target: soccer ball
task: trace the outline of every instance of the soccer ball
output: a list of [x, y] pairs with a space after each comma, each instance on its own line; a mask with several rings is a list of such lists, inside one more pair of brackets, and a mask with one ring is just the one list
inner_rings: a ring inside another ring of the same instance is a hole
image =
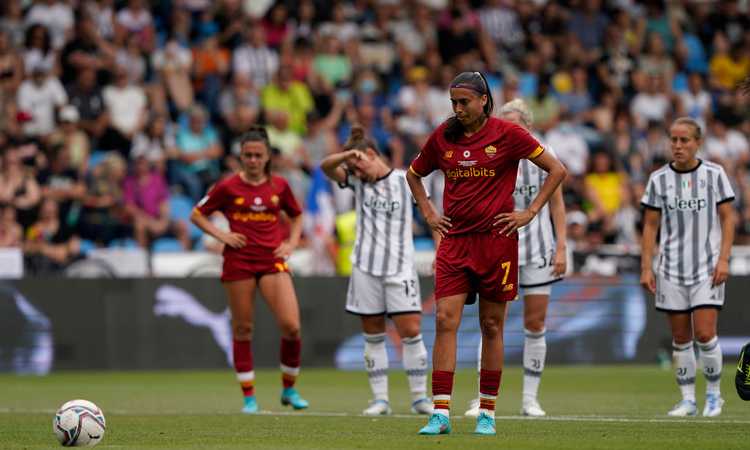
[[102, 440], [106, 428], [104, 414], [94, 403], [84, 400], [79, 399], [67, 402], [61, 406], [54, 416], [53, 423], [53, 430], [58, 440], [63, 446], [90, 447], [96, 445]]

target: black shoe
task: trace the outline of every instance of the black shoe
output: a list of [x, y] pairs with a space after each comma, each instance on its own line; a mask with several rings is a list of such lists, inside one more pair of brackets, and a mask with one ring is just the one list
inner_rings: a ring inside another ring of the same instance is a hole
[[747, 401], [750, 401], [750, 343], [747, 343], [741, 350], [740, 358], [738, 363], [735, 380], [736, 389], [740, 398]]

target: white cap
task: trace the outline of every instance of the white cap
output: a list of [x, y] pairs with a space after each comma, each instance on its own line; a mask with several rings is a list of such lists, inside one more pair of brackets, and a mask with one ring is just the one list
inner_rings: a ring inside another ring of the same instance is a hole
[[587, 217], [585, 213], [581, 211], [571, 211], [567, 213], [566, 221], [569, 226], [575, 224], [579, 225], [586, 226], [588, 222]]
[[79, 113], [76, 107], [73, 105], [68, 104], [61, 108], [59, 114], [59, 118], [60, 122], [69, 122], [74, 123], [78, 122], [79, 118]]

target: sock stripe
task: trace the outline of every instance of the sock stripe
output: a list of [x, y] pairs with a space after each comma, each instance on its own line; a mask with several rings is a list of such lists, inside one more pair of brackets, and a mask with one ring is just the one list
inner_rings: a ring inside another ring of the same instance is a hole
[[439, 400], [433, 399], [433, 405], [434, 409], [446, 409], [446, 410], [450, 409], [450, 400]]
[[368, 370], [368, 377], [371, 378], [375, 378], [387, 376], [388, 370], [387, 368], [384, 368], [380, 369]]
[[481, 398], [479, 408], [481, 409], [494, 411], [496, 400], [492, 399]]
[[693, 341], [689, 341], [689, 342], [682, 344], [678, 344], [674, 342], [672, 344], [673, 351], [678, 352], [680, 352], [690, 350], [693, 348]]
[[709, 352], [715, 349], [718, 345], [719, 344], [718, 339], [715, 338], [705, 343], [698, 343], [698, 346], [702, 352]]
[[402, 338], [402, 343], [406, 345], [411, 345], [418, 344], [423, 341], [422, 340], [422, 336], [420, 333], [419, 335], [412, 337]]
[[526, 329], [524, 329], [524, 333], [526, 338], [533, 339], [539, 339], [544, 338], [546, 333], [546, 329], [544, 329], [538, 332], [534, 332]]
[[236, 373], [237, 380], [241, 383], [249, 381], [254, 381], [255, 377], [254, 371], [250, 371], [248, 372], [240, 372]]
[[524, 374], [525, 376], [529, 376], [539, 378], [541, 377], [543, 372], [527, 368], [524, 368]]
[[408, 377], [409, 376], [426, 376], [427, 370], [425, 369], [410, 369], [405, 371]]
[[704, 374], [705, 377], [707, 381], [711, 382], [715, 382], [720, 381], [721, 377], [721, 373], [720, 372], [717, 374]]
[[688, 377], [690, 378], [677, 378], [677, 384], [681, 386], [695, 384], [697, 378], [693, 377]]
[[287, 366], [283, 364], [280, 364], [280, 369], [282, 373], [287, 374], [293, 376], [298, 376], [300, 372], [300, 367], [293, 367]]
[[363, 333], [364, 340], [369, 343], [374, 344], [385, 342], [386, 337], [385, 333], [371, 334], [369, 334]]

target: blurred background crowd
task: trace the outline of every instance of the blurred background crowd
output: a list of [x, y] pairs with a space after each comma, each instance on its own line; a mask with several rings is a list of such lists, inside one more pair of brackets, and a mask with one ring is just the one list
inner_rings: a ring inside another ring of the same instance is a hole
[[[394, 167], [407, 167], [431, 131], [452, 113], [446, 86], [459, 71], [480, 70], [487, 74], [497, 106], [519, 96], [527, 101], [535, 117], [536, 134], [553, 148], [570, 172], [564, 187], [571, 247], [581, 252], [613, 244], [632, 251], [639, 245], [639, 200], [649, 173], [670, 158], [666, 128], [674, 117], [690, 115], [706, 127], [702, 157], [721, 163], [733, 181], [739, 214], [737, 244], [746, 244], [750, 235], [750, 107], [736, 86], [750, 73], [750, 17], [747, 1], [636, 0], [352, 0], [346, 1], [284, 0], [3, 0], [0, 29], [0, 247], [22, 247], [30, 273], [57, 271], [97, 247], [143, 247], [150, 251], [221, 250], [187, 222], [192, 206], [218, 178], [238, 169], [238, 136], [252, 124], [267, 124], [274, 153], [273, 170], [287, 179], [306, 210], [305, 243], [317, 253], [318, 273], [346, 272], [346, 252], [353, 240], [352, 196], [325, 181], [317, 165], [326, 154], [339, 151], [353, 123], [363, 124]], [[417, 219], [417, 248], [431, 248], [428, 229]], [[439, 195], [441, 179], [430, 179]]]

